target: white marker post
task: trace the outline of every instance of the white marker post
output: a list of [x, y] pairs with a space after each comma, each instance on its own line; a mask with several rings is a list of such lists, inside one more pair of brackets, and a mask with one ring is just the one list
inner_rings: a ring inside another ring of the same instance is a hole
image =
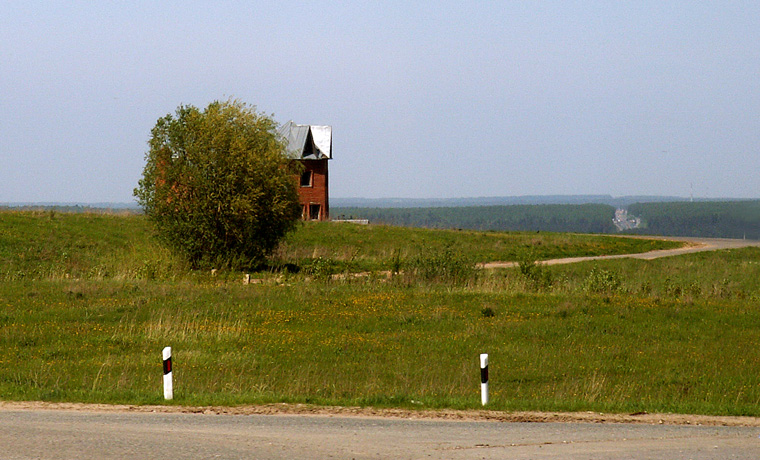
[[488, 372], [488, 354], [480, 354], [481, 378], [481, 398], [483, 406], [487, 405], [489, 401], [488, 384], [489, 377]]
[[163, 375], [164, 397], [167, 400], [173, 400], [172, 362], [171, 353], [171, 347], [165, 347], [163, 350]]

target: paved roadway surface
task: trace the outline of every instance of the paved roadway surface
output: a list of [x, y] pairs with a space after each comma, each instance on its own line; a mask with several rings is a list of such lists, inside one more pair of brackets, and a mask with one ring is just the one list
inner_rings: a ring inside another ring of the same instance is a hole
[[510, 423], [482, 421], [413, 420], [409, 419], [312, 415], [224, 415], [80, 411], [0, 408], [0, 458], [5, 460], [48, 459], [290, 459], [294, 460], [317, 459], [624, 459], [716, 460], [760, 458], [760, 427], [672, 426], [668, 425], [567, 423]]

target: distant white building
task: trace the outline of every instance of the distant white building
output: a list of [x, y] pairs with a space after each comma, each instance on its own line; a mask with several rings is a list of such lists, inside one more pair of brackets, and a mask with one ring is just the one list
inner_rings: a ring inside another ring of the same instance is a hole
[[615, 213], [615, 217], [613, 218], [613, 222], [616, 227], [618, 231], [622, 231], [627, 230], [638, 228], [640, 227], [641, 222], [640, 218], [633, 216], [628, 215], [628, 211], [624, 209], [618, 208]]

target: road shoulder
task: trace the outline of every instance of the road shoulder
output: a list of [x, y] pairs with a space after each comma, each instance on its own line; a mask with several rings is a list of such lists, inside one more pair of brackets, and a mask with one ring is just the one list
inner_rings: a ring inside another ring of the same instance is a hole
[[430, 420], [481, 421], [520, 423], [608, 423], [681, 425], [704, 426], [737, 426], [760, 427], [760, 417], [648, 413], [622, 414], [613, 414], [593, 412], [508, 412], [481, 410], [456, 411], [452, 410], [417, 410], [362, 407], [331, 407], [300, 404], [280, 404], [233, 406], [229, 407], [221, 406], [137, 405], [118, 405], [75, 403], [60, 403], [29, 401], [0, 401], [0, 411], [38, 411], [45, 410], [101, 412], [175, 413], [217, 415], [294, 415], [391, 418]]

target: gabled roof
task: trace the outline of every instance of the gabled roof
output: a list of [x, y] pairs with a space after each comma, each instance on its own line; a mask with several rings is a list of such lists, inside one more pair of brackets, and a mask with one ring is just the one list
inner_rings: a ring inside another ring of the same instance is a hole
[[286, 157], [293, 159], [313, 160], [328, 159], [332, 159], [332, 147], [331, 126], [309, 125], [299, 125], [290, 121], [281, 127], [279, 132], [286, 144]]

